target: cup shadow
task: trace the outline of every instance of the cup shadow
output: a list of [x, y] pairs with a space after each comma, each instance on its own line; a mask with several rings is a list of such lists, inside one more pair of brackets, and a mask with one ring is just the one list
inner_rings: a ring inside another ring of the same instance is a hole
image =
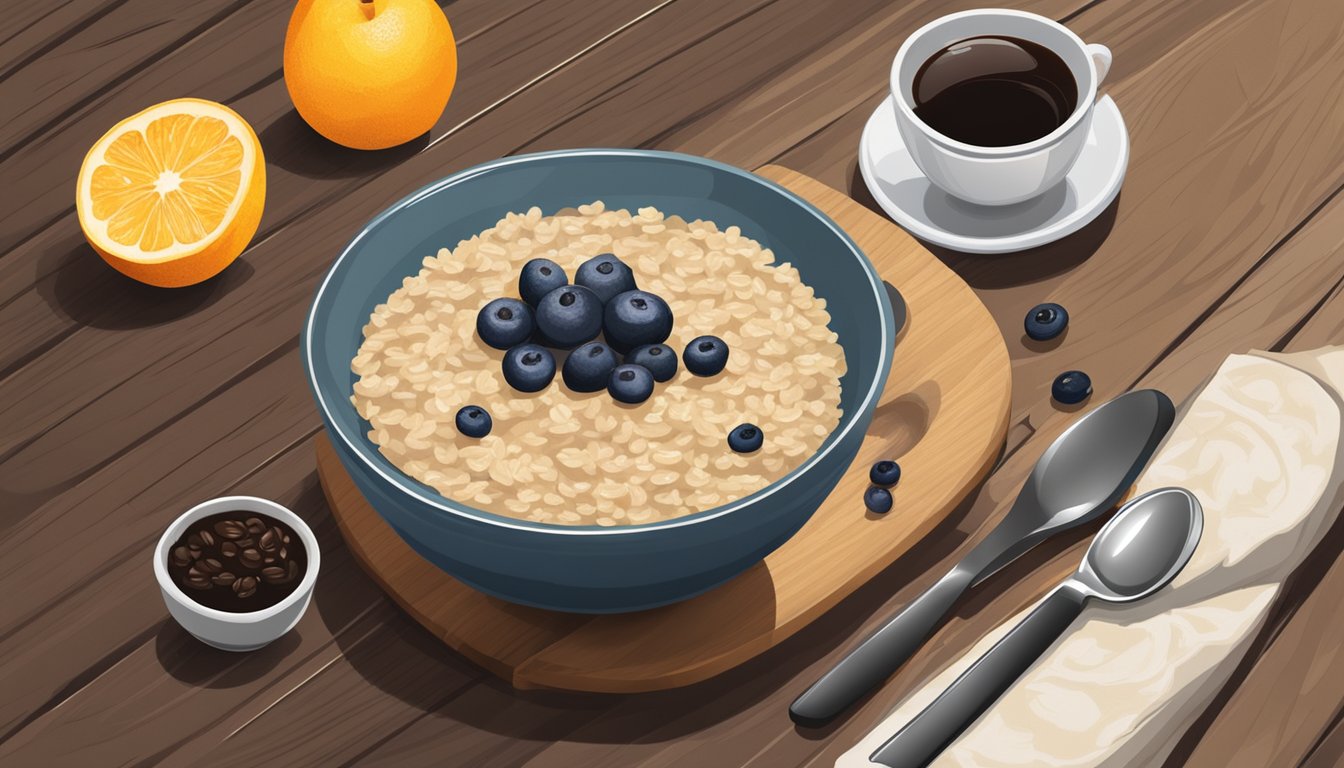
[[[1036, 283], [1072, 269], [1087, 261], [1104, 243], [1114, 226], [1123, 190], [1097, 217], [1077, 231], [1055, 242], [1029, 249], [1005, 254], [972, 254], [921, 241], [922, 245], [946, 264], [973, 288], [992, 289], [1006, 288]], [[849, 175], [848, 193], [852, 198], [885, 218], [886, 214], [870, 192], [855, 161]], [[1045, 199], [1029, 210], [1029, 214], [1045, 220], [1067, 202], [1069, 191], [1064, 184], [1045, 194], [1059, 199]], [[967, 204], [948, 199], [946, 207], [950, 210]]]

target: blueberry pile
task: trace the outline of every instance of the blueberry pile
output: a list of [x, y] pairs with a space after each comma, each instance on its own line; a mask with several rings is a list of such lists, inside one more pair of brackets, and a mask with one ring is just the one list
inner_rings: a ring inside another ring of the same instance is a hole
[[[624, 404], [641, 404], [652, 395], [656, 383], [668, 382], [679, 372], [678, 355], [664, 343], [670, 337], [675, 319], [667, 302], [657, 295], [638, 288], [632, 269], [612, 253], [603, 253], [586, 260], [576, 271], [572, 285], [562, 266], [546, 258], [532, 259], [522, 267], [518, 284], [520, 298], [497, 298], [484, 305], [477, 314], [477, 335], [488, 346], [505, 351], [502, 374], [511, 387], [527, 394], [549, 387], [559, 367], [563, 384], [573, 392], [588, 393], [606, 390], [613, 399]], [[718, 375], [727, 365], [730, 350], [724, 340], [710, 335], [694, 338], [681, 354], [681, 361], [692, 375], [705, 377]], [[458, 430], [471, 438], [489, 434], [489, 414], [476, 405], [470, 414], [458, 413]], [[730, 435], [730, 445], [755, 444], [747, 452], [760, 448], [760, 430], [753, 427], [756, 436], [744, 444]], [[562, 364], [557, 366], [556, 353], [569, 351]]]

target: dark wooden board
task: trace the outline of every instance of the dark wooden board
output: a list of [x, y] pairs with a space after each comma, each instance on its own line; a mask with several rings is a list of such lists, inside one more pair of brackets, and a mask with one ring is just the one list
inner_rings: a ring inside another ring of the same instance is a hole
[[[873, 615], [899, 607], [960, 555], [969, 536], [1001, 515], [1041, 448], [1070, 422], [1043, 396], [1055, 372], [1080, 366], [1092, 374], [1100, 400], [1142, 382], [1183, 397], [1228, 353], [1257, 348], [1309, 348], [1344, 338], [1344, 201], [1343, 8], [1333, 0], [1046, 0], [1011, 4], [1055, 16], [1117, 54], [1108, 89], [1126, 115], [1133, 151], [1127, 183], [1111, 214], [1076, 238], [1026, 254], [990, 258], [941, 253], [996, 316], [1014, 362], [1014, 403], [1008, 448], [995, 473], [946, 524], [867, 587], [772, 652], [718, 679], [680, 691], [619, 698], [514, 693], [457, 660], [392, 606], [339, 546], [312, 470], [316, 421], [300, 372], [295, 341], [305, 305], [326, 263], [365, 219], [412, 188], [467, 165], [512, 152], [577, 145], [631, 145], [695, 151], [751, 168], [775, 159], [864, 199], [853, 165], [859, 130], [884, 89], [887, 66], [901, 39], [927, 19], [977, 4], [963, 1], [815, 3], [801, 0], [626, 2], [458, 0], [445, 6], [462, 43], [459, 90], [438, 128], [415, 150], [357, 155], [324, 144], [292, 116], [278, 68], [287, 2], [253, 0], [170, 51], [196, 12], [171, 3], [82, 2], [17, 3], [0, 38], [0, 68], [48, 47], [62, 53], [64, 86], [4, 130], [27, 135], [69, 112], [0, 163], [0, 393], [0, 587], [0, 743], [0, 763], [22, 765], [256, 762], [281, 750], [296, 764], [827, 766], [922, 677], [1040, 594], [1038, 584], [1075, 563], [1086, 532], [1049, 544], [979, 588], [922, 654], [842, 725], [821, 733], [796, 731], [783, 715], [788, 699], [873, 625]], [[87, 144], [122, 115], [184, 93], [227, 101], [254, 123], [268, 152], [271, 199], [258, 239], [235, 267], [207, 286], [167, 295], [133, 285], [106, 269], [85, 247], [69, 210], [74, 175]], [[167, 620], [144, 560], [161, 527], [187, 505], [231, 490], [274, 497], [317, 525], [328, 559], [314, 608], [285, 643], [241, 659], [200, 647]], [[1339, 530], [1333, 530], [1282, 602], [1254, 657], [1181, 746], [1194, 764], [1221, 765], [1241, 748], [1279, 764], [1339, 765], [1343, 748], [1337, 622]], [[1073, 309], [1075, 324], [1061, 344], [1028, 347], [1019, 328], [1026, 307], [1054, 299]], [[90, 18], [126, 20], [122, 7], [149, 8], [157, 17], [120, 28], [153, 45], [95, 45], [117, 36]], [[48, 62], [18, 69], [0, 85], [43, 82]], [[1284, 680], [1304, 680], [1292, 707], [1269, 707]], [[78, 566], [53, 567], [48, 553], [58, 546]]]

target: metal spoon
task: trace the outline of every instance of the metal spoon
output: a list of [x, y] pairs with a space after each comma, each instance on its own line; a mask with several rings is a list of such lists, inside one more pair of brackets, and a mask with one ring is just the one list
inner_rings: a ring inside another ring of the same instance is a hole
[[1152, 491], [1130, 502], [1098, 532], [1076, 573], [1050, 593], [1043, 602], [950, 685], [943, 693], [873, 754], [870, 761], [891, 768], [913, 768], [926, 765], [998, 699], [1055, 641], [1082, 611], [1088, 599], [1094, 598], [1112, 603], [1124, 603], [1144, 598], [1169, 583], [1189, 560], [1201, 536], [1204, 516], [1196, 498], [1184, 489], [1169, 488]]
[[891, 675], [915, 653], [966, 589], [983, 580], [1051, 535], [1090, 522], [1114, 506], [1132, 484], [1174, 422], [1175, 408], [1164, 394], [1155, 390], [1139, 390], [1118, 397], [1091, 411], [1066, 430], [1042, 455], [1012, 508], [994, 530], [943, 577], [831, 669], [791, 704], [789, 713], [795, 723], [812, 727], [823, 725]]

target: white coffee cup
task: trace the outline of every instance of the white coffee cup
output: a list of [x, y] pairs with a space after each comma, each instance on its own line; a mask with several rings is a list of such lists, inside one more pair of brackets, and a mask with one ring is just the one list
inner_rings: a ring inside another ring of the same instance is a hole
[[[1113, 57], [1104, 45], [1086, 44], [1066, 27], [1050, 19], [1031, 13], [1005, 9], [978, 9], [946, 15], [918, 29], [901, 46], [892, 65], [890, 80], [899, 132], [914, 161], [932, 183], [956, 198], [982, 205], [1004, 205], [1030, 200], [1062, 182], [1083, 149], [1090, 129], [1098, 86], [1107, 74]], [[970, 145], [939, 134], [915, 115], [913, 89], [914, 77], [923, 63], [951, 43], [987, 35], [1013, 37], [1037, 43], [1059, 55], [1074, 76], [1078, 95], [1077, 106], [1068, 119], [1051, 133], [1027, 144], [999, 147]]]

